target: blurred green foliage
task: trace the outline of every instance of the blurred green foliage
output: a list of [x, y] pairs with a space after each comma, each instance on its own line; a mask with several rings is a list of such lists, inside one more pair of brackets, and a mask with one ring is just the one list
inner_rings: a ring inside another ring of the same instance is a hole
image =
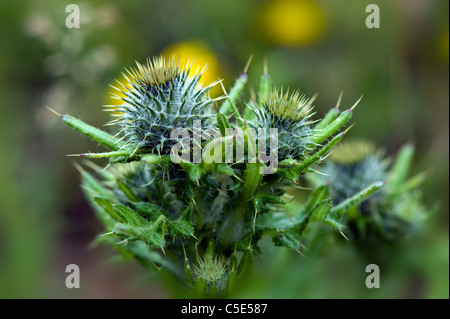
[[[112, 255], [109, 250], [86, 248], [99, 230], [99, 225], [81, 193], [78, 174], [66, 154], [98, 150], [88, 140], [63, 126], [45, 107], [78, 116], [99, 127], [108, 120], [100, 105], [108, 103], [108, 86], [126, 67], [183, 43], [196, 50], [213, 61], [212, 78], [222, 77], [227, 87], [241, 71], [250, 55], [254, 56], [249, 72], [249, 82], [256, 86], [266, 57], [273, 82], [299, 89], [309, 95], [321, 92], [315, 103], [320, 117], [335, 104], [340, 91], [344, 91], [343, 106], [348, 107], [363, 93], [364, 97], [355, 113], [355, 126], [348, 135], [370, 140], [385, 148], [388, 154], [395, 154], [404, 142], [413, 142], [417, 148], [413, 171], [429, 170], [430, 176], [425, 184], [424, 200], [429, 204], [439, 203], [440, 207], [419, 236], [393, 249], [385, 248], [387, 265], [380, 265], [382, 272], [381, 289], [371, 291], [364, 286], [366, 260], [348, 243], [335, 244], [324, 242], [324, 251], [318, 257], [311, 251], [309, 259], [283, 252], [259, 263], [252, 277], [242, 284], [238, 297], [311, 298], [329, 297], [396, 298], [449, 298], [448, 282], [449, 100], [448, 2], [443, 0], [362, 1], [300, 0], [297, 6], [303, 8], [288, 19], [278, 19], [274, 12], [286, 12], [286, 8], [276, 8], [276, 5], [292, 5], [292, 1], [258, 0], [125, 1], [3, 1], [0, 5], [0, 85], [1, 107], [0, 126], [2, 155], [0, 159], [0, 297], [67, 297], [169, 297], [170, 290], [149, 277], [133, 265], [111, 266], [102, 261]], [[76, 262], [81, 268], [81, 290], [73, 291], [64, 287], [65, 265]], [[381, 29], [367, 29], [364, 24], [366, 16], [365, 8], [368, 3], [378, 3], [381, 14]], [[79, 4], [81, 12], [81, 29], [67, 29], [65, 6], [70, 3]], [[317, 17], [305, 26], [297, 20], [310, 9], [309, 18]]]

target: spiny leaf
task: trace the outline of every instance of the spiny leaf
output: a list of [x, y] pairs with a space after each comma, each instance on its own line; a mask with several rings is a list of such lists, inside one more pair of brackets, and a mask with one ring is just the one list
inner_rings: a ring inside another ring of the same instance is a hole
[[114, 211], [127, 223], [132, 226], [136, 226], [140, 227], [149, 225], [149, 222], [147, 221], [138, 214], [133, 210], [127, 207], [120, 204], [114, 204], [113, 207]]
[[329, 213], [329, 217], [335, 219], [353, 206], [357, 205], [366, 199], [376, 191], [382, 187], [387, 183], [379, 181], [381, 182], [376, 182], [372, 184], [358, 193], [344, 201], [338, 205], [333, 207]]
[[119, 187], [119, 188], [126, 196], [131, 202], [138, 202], [139, 200], [139, 199], [130, 187], [124, 182], [120, 179], [116, 179], [117, 186]]
[[169, 223], [168, 228], [170, 234], [175, 237], [182, 236], [189, 237], [187, 236], [192, 236], [194, 232], [194, 228], [191, 221], [192, 219], [192, 212], [193, 208], [191, 204], [188, 207], [182, 215], [176, 221]]
[[300, 238], [301, 236], [294, 230], [287, 230], [289, 231], [279, 232], [273, 237], [273, 243], [277, 246], [282, 246], [295, 250], [299, 250], [301, 246]]
[[277, 196], [264, 193], [258, 193], [257, 195], [253, 197], [253, 201], [255, 208], [256, 211], [258, 212], [262, 210], [265, 204], [285, 204], [285, 202]]
[[82, 176], [82, 185], [86, 190], [92, 194], [101, 196], [112, 197], [112, 192], [109, 190], [99, 181], [92, 175], [79, 167], [78, 168]]
[[155, 222], [151, 223], [146, 223], [149, 225], [143, 227], [139, 226], [133, 226], [129, 224], [120, 223], [116, 224], [114, 230], [113, 230], [115, 234], [124, 236], [129, 237], [130, 240], [144, 240], [147, 244], [163, 248], [165, 245], [165, 241], [164, 237], [166, 230], [166, 219], [164, 216], [160, 216]]
[[311, 139], [312, 144], [315, 145], [319, 144], [325, 140], [330, 137], [340, 129], [351, 119], [352, 115], [352, 111], [353, 110], [349, 109], [345, 111], [344, 111], [332, 122], [324, 128], [319, 130], [314, 130]]
[[331, 205], [330, 201], [324, 201], [321, 203], [315, 208], [313, 212], [313, 216], [318, 220], [322, 221], [326, 221], [325, 220], [332, 208], [332, 203]]
[[319, 131], [324, 129], [336, 119], [340, 113], [340, 112], [337, 108], [333, 108], [329, 110], [325, 116], [314, 128], [315, 131], [319, 132]]
[[116, 213], [113, 207], [113, 206], [107, 198], [100, 196], [96, 196], [98, 197], [94, 197], [94, 201], [101, 207], [103, 208], [105, 212], [109, 214], [113, 220], [117, 222], [121, 222], [125, 221], [121, 216]]
[[148, 244], [143, 241], [137, 240], [139, 241], [130, 242], [126, 245], [126, 249], [133, 253], [136, 257], [138, 261], [149, 269], [153, 269], [157, 266], [161, 266], [168, 270], [172, 273], [181, 278], [182, 275], [179, 267], [172, 262], [168, 259], [162, 257], [161, 253], [153, 251], [149, 248]]
[[392, 180], [389, 187], [395, 191], [406, 181], [411, 165], [414, 154], [414, 148], [412, 144], [407, 144], [401, 148], [394, 164], [392, 168], [389, 173], [389, 176]]
[[108, 158], [125, 156], [126, 158], [131, 157], [133, 150], [127, 149], [123, 149], [121, 150], [108, 152], [98, 153], [85, 153], [79, 154], [79, 156], [89, 158]]
[[229, 124], [227, 119], [226, 116], [219, 112], [217, 115], [217, 121], [219, 128], [220, 131], [223, 137], [227, 136], [226, 135], [226, 130], [227, 128], [231, 128], [230, 124]]
[[84, 189], [84, 191], [85, 195], [89, 202], [92, 206], [95, 212], [102, 223], [105, 227], [107, 231], [108, 231], [112, 230], [116, 222], [116, 221], [111, 215], [111, 214], [106, 211], [106, 209], [97, 203], [94, 196], [88, 191]]
[[202, 169], [200, 165], [192, 163], [182, 162], [180, 164], [183, 168], [189, 175], [190, 179], [195, 182], [199, 180], [201, 177], [202, 173]]
[[163, 161], [171, 160], [169, 156], [163, 156], [152, 154], [148, 154], [141, 157], [141, 161], [142, 161], [148, 164], [157, 164]]
[[142, 213], [141, 215], [143, 215], [151, 220], [155, 220], [160, 217], [158, 216], [164, 215], [164, 212], [159, 206], [149, 202], [135, 202], [132, 204], [136, 207], [138, 211]]
[[245, 250], [242, 255], [239, 263], [236, 270], [236, 275], [238, 276], [245, 273], [246, 271], [250, 269], [253, 263], [254, 258], [254, 254], [253, 250], [250, 246], [245, 249]]
[[115, 151], [119, 150], [124, 146], [124, 142], [121, 141], [117, 138], [103, 131], [69, 115], [61, 115], [62, 120], [67, 124], [74, 128], [74, 129], [96, 141], [101, 144]]
[[228, 164], [224, 163], [218, 163], [216, 167], [216, 173], [219, 174], [223, 174], [231, 176], [235, 175], [235, 173], [234, 171]]
[[229, 115], [231, 111], [232, 110], [233, 110], [237, 118], [241, 118], [241, 117], [237, 108], [235, 104], [237, 101], [245, 86], [247, 82], [247, 75], [246, 70], [248, 66], [247, 65], [240, 77], [236, 79], [234, 85], [231, 89], [228, 95], [223, 87], [224, 93], [227, 94], [227, 97], [220, 107], [220, 113], [224, 114], [225, 115]]
[[322, 160], [323, 158], [332, 148], [335, 145], [340, 141], [341, 141], [345, 134], [345, 132], [344, 132], [337, 135], [336, 136], [324, 146], [320, 148], [317, 152], [310, 156], [303, 162], [298, 165], [294, 166], [293, 169], [297, 174], [299, 174], [304, 171], [312, 165], [317, 162]]
[[267, 61], [265, 61], [264, 66], [264, 71], [260, 78], [260, 82], [259, 86], [260, 92], [260, 96], [262, 99], [267, 98], [270, 92], [271, 80], [269, 73], [268, 75], [267, 65]]
[[329, 198], [329, 187], [325, 185], [320, 185], [322, 186], [317, 187], [311, 195], [309, 199], [307, 204], [303, 210], [302, 213], [306, 213], [312, 211], [313, 207], [317, 205], [320, 201], [327, 199], [328, 196]]

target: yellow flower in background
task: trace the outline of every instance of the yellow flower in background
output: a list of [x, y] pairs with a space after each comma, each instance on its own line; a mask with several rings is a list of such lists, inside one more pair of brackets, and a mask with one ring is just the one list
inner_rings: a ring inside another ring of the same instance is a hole
[[304, 46], [312, 44], [321, 38], [325, 30], [325, 16], [323, 10], [314, 2], [310, 0], [269, 0], [261, 9], [259, 16], [259, 23], [261, 31], [267, 40], [275, 44], [290, 46]]
[[[124, 93], [122, 92], [133, 88], [131, 86], [123, 74], [120, 75], [120, 76], [111, 83], [110, 84], [110, 88], [108, 92], [107, 93], [107, 102], [105, 106], [109, 105], [114, 106], [118, 106], [123, 104], [123, 102], [122, 98], [126, 97]], [[126, 71], [123, 72], [126, 73]]]
[[[161, 53], [166, 58], [174, 54], [176, 57], [180, 56], [182, 62], [187, 61], [192, 62], [191, 74], [194, 74], [196, 70], [201, 71], [207, 64], [207, 68], [201, 78], [200, 84], [206, 86], [218, 80], [219, 80], [219, 64], [215, 55], [204, 42], [197, 40], [190, 40], [192, 41], [187, 41], [176, 43], [165, 48]], [[127, 88], [126, 85], [128, 82], [122, 74], [118, 79], [111, 84], [114, 87], [118, 88], [119, 90], [113, 88], [108, 92], [107, 103], [109, 105], [121, 105], [122, 101], [121, 98], [125, 97], [124, 93], [120, 91]], [[219, 84], [215, 86], [210, 91], [211, 96], [218, 96], [222, 94], [222, 90]]]
[[[190, 40], [188, 41], [179, 42], [165, 48], [161, 53], [165, 56], [169, 56], [173, 54], [180, 56], [183, 61], [188, 60], [193, 61], [191, 71], [195, 72], [198, 67], [199, 72], [206, 64], [207, 68], [201, 79], [200, 84], [206, 86], [219, 79], [219, 63], [213, 51], [209, 48], [207, 44], [199, 40]], [[214, 96], [222, 94], [222, 90], [219, 85], [217, 85], [211, 89], [211, 96]]]

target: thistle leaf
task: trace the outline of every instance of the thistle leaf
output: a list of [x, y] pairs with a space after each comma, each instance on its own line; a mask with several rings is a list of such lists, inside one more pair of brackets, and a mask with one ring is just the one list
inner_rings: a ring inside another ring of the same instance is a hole
[[340, 141], [341, 141], [345, 134], [345, 132], [344, 132], [337, 135], [336, 136], [324, 146], [322, 147], [315, 153], [310, 156], [303, 162], [293, 167], [292, 169], [295, 173], [297, 176], [303, 172], [315, 163], [321, 161], [327, 154], [332, 148], [335, 145]]
[[141, 214], [151, 220], [155, 220], [159, 218], [162, 215], [164, 215], [164, 212], [159, 206], [149, 202], [134, 202], [133, 204]]
[[229, 124], [227, 119], [226, 116], [219, 112], [217, 115], [217, 121], [219, 128], [220, 131], [223, 137], [227, 136], [226, 135], [226, 131], [224, 131], [228, 128], [231, 128], [230, 124]]
[[227, 97], [222, 104], [219, 110], [219, 112], [225, 115], [225, 116], [230, 115], [232, 110], [234, 112], [237, 118], [241, 118], [240, 114], [235, 104], [237, 101], [245, 86], [247, 82], [247, 75], [245, 71], [244, 71], [239, 78], [237, 78]]
[[123, 149], [121, 150], [109, 152], [97, 153], [84, 153], [80, 154], [80, 156], [88, 158], [108, 158], [124, 156], [127, 157], [127, 158], [132, 156], [133, 152], [133, 150], [127, 149]]
[[234, 171], [228, 164], [224, 163], [218, 163], [216, 167], [216, 173], [219, 174], [223, 174], [231, 176], [235, 175], [235, 173]]
[[314, 130], [318, 132], [324, 129], [330, 124], [333, 122], [334, 122], [341, 112], [336, 108], [333, 108], [329, 110], [325, 116], [314, 128]]
[[255, 209], [256, 212], [260, 212], [266, 204], [285, 204], [285, 202], [277, 196], [264, 193], [258, 193], [257, 195], [253, 197], [253, 201]]
[[193, 208], [191, 204], [188, 207], [182, 215], [175, 221], [168, 224], [168, 229], [170, 234], [175, 237], [182, 236], [188, 237], [193, 235], [194, 231], [194, 228], [191, 221], [192, 219], [192, 212]]
[[183, 168], [189, 175], [190, 179], [195, 182], [199, 180], [201, 178], [202, 174], [202, 169], [200, 165], [198, 164], [189, 163], [185, 162], [181, 162], [180, 164]]
[[123, 205], [119, 204], [114, 204], [113, 208], [117, 215], [121, 217], [123, 221], [131, 226], [141, 227], [150, 225], [149, 224], [149, 222], [142, 217], [133, 210]]
[[289, 248], [297, 251], [301, 248], [301, 244], [300, 237], [299, 233], [292, 229], [290, 229], [290, 230], [282, 232], [277, 232], [277, 233], [273, 238], [273, 242], [275, 246], [281, 246]]
[[389, 188], [397, 192], [401, 185], [406, 181], [411, 165], [414, 154], [414, 148], [412, 144], [407, 144], [402, 147], [397, 156], [396, 160], [391, 169], [389, 173], [389, 176], [392, 180], [389, 185]]
[[115, 151], [120, 150], [124, 146], [124, 142], [121, 141], [117, 138], [103, 131], [69, 115], [61, 115], [62, 120], [67, 124], [72, 127], [76, 130], [103, 145]]
[[376, 182], [364, 189], [358, 193], [332, 208], [327, 218], [331, 218], [335, 219], [344, 213], [349, 209], [354, 206], [359, 204], [366, 199], [375, 192], [385, 185], [387, 183], [379, 181], [381, 182]]
[[351, 119], [352, 115], [352, 111], [353, 110], [349, 109], [347, 110], [342, 112], [337, 118], [324, 128], [322, 129], [317, 130], [313, 130], [313, 134], [311, 138], [311, 141], [313, 145], [315, 145], [319, 144], [325, 140], [330, 137], [340, 129]]

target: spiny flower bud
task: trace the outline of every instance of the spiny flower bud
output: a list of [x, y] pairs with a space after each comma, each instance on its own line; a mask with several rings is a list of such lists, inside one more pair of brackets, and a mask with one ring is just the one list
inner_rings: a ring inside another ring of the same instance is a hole
[[344, 142], [335, 147], [330, 156], [332, 161], [343, 165], [350, 165], [359, 162], [363, 160], [369, 156], [375, 153], [375, 145], [366, 141], [362, 140], [354, 140], [350, 141]]
[[201, 120], [203, 130], [209, 126], [213, 115], [210, 110], [211, 104], [215, 101], [207, 94], [215, 83], [203, 88], [199, 83], [201, 77], [206, 68], [191, 75], [191, 66], [188, 62], [182, 63], [173, 55], [166, 61], [163, 56], [147, 60], [145, 65], [138, 63], [136, 68], [128, 70], [124, 77], [127, 83], [120, 83], [123, 88], [117, 89], [123, 97], [116, 94], [116, 98], [123, 100], [123, 104], [119, 106], [107, 106], [116, 111], [114, 115], [119, 117], [109, 123], [120, 125], [122, 137], [128, 145], [144, 152], [156, 152], [167, 154], [175, 141], [170, 141], [170, 133], [174, 127], [191, 128], [194, 120]]
[[208, 255], [203, 258], [199, 258], [197, 264], [194, 269], [197, 277], [205, 280], [213, 284], [219, 281], [224, 275], [226, 271], [226, 264], [225, 260], [221, 257], [213, 257]]
[[291, 158], [295, 159], [302, 158], [305, 154], [310, 143], [311, 131], [310, 124], [312, 123], [310, 119], [312, 110], [311, 101], [297, 91], [291, 94], [287, 91], [283, 93], [283, 89], [273, 88], [270, 93], [265, 97], [261, 97], [262, 103], [258, 106], [250, 106], [256, 116], [256, 121], [249, 124], [256, 129], [261, 128], [265, 129], [278, 128], [278, 156], [280, 160]]
[[[383, 158], [383, 152], [376, 150], [375, 146], [368, 142], [360, 140], [355, 140], [347, 142], [343, 142], [337, 145], [333, 150], [327, 163], [322, 170], [325, 175], [323, 177], [324, 181], [329, 182], [330, 192], [334, 194], [332, 201], [337, 204], [352, 196], [372, 184], [379, 181], [385, 181], [387, 178], [387, 168], [389, 164], [388, 160]], [[371, 196], [372, 200], [377, 198], [380, 193], [376, 192]]]
[[[390, 240], [397, 240], [415, 231], [425, 221], [426, 211], [421, 202], [420, 193], [413, 191], [407, 186], [409, 182], [405, 180], [408, 166], [404, 176], [399, 178], [399, 185], [389, 185], [376, 192], [362, 202], [356, 210], [347, 212], [347, 223], [354, 237], [367, 242], [379, 237]], [[335, 205], [339, 204], [368, 186], [379, 181], [385, 181], [392, 176], [393, 168], [389, 168], [391, 162], [373, 144], [359, 140], [354, 140], [337, 145], [323, 169], [332, 194], [334, 193], [332, 200]]]

